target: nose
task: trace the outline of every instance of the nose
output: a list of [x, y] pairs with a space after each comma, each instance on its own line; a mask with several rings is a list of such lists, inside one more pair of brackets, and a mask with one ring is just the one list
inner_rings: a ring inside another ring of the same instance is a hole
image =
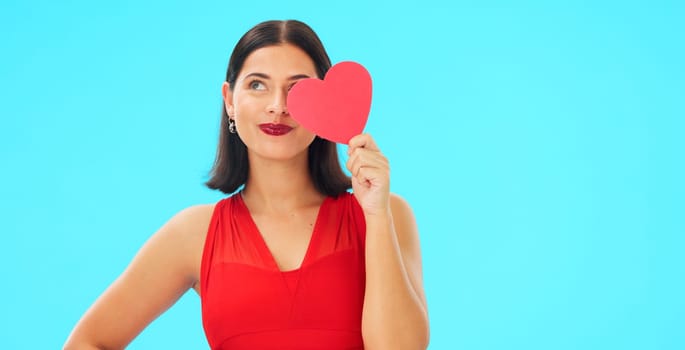
[[287, 115], [288, 113], [286, 102], [287, 102], [287, 90], [285, 91], [279, 91], [275, 93], [271, 102], [267, 107], [267, 112], [271, 115], [276, 116], [280, 116]]

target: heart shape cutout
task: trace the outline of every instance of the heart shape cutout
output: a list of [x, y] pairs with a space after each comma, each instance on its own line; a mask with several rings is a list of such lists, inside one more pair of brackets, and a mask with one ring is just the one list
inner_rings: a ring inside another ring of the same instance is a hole
[[337, 64], [330, 68], [323, 80], [314, 78], [300, 79], [290, 90], [287, 97], [287, 105], [290, 115], [301, 125], [308, 130], [325, 139], [347, 145], [352, 137], [361, 133], [365, 127], [371, 107], [372, 83], [369, 72], [361, 65], [355, 62], [345, 61]]

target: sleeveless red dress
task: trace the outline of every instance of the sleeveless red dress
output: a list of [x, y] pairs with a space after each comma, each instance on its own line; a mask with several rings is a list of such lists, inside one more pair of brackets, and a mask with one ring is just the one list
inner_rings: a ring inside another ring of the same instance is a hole
[[365, 222], [361, 208], [352, 194], [344, 193], [336, 198], [327, 197], [321, 205], [305, 257], [300, 268], [290, 271], [280, 271], [240, 195], [236, 194], [217, 202], [209, 226], [201, 264], [201, 299], [203, 327], [211, 349], [249, 350], [270, 349], [325, 349], [330, 350], [347, 349], [363, 349], [361, 321], [365, 287]]

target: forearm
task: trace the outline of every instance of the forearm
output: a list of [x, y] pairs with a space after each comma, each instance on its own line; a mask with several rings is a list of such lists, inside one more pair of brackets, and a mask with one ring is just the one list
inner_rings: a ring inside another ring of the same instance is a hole
[[428, 341], [428, 322], [427, 313], [421, 300], [412, 286], [402, 258], [397, 236], [393, 224], [392, 215], [389, 211], [387, 215], [371, 216], [366, 216], [366, 288], [362, 324], [365, 347], [372, 350], [385, 349], [426, 349]]

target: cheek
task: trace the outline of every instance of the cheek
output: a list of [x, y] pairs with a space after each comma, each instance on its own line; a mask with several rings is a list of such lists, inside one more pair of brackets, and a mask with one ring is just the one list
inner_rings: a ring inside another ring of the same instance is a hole
[[251, 95], [248, 93], [237, 93], [234, 98], [234, 106], [235, 112], [238, 117], [243, 119], [255, 113], [259, 112], [262, 107], [263, 102], [259, 97]]
[[254, 104], [250, 103], [244, 103], [240, 104], [236, 104], [234, 108], [235, 108], [235, 115], [237, 120], [245, 120], [252, 119], [257, 114], [258, 110]]
[[304, 128], [300, 125], [299, 128], [304, 135], [306, 135], [306, 137], [311, 139], [313, 141], [316, 135], [308, 130]]
[[306, 143], [309, 147], [314, 140], [316, 136], [315, 134], [305, 129], [300, 127], [299, 129], [300, 129], [301, 140], [307, 140], [303, 143]]

